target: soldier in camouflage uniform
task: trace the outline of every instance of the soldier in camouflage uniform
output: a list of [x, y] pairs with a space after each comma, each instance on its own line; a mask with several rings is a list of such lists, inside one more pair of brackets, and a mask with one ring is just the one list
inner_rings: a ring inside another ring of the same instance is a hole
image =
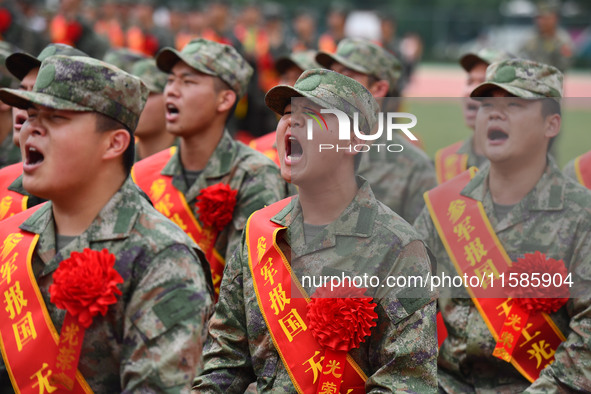
[[[180, 139], [179, 148], [158, 173], [148, 174], [149, 177], [165, 176], [172, 177], [172, 185], [183, 194], [192, 214], [202, 224], [196, 205], [196, 197], [207, 187], [223, 183], [238, 191], [231, 221], [219, 233], [215, 242], [215, 249], [222, 258], [229, 257], [240, 242], [240, 237], [248, 217], [253, 212], [284, 197], [285, 186], [277, 168], [268, 158], [239, 142], [233, 140], [225, 126], [237, 101], [245, 92], [253, 70], [233, 47], [203, 39], [192, 40], [181, 52], [171, 48], [164, 48], [156, 57], [156, 63], [161, 70], [169, 74], [164, 92], [166, 103], [166, 123], [167, 131]], [[137, 163], [134, 171], [141, 172], [142, 167], [152, 162], [153, 156]], [[153, 198], [151, 190], [144, 190]], [[216, 285], [220, 278], [213, 278]]]
[[[6, 66], [10, 73], [20, 81], [18, 88], [24, 91], [32, 91], [42, 61], [46, 58], [53, 55], [74, 56], [87, 56], [84, 52], [65, 44], [48, 44], [37, 57], [31, 55], [23, 52], [17, 52], [12, 54], [6, 58]], [[27, 197], [26, 205], [28, 209], [46, 200], [32, 195], [25, 190], [22, 185], [22, 176], [15, 177], [13, 171], [7, 169], [5, 170], [0, 170], [0, 182], [3, 186], [0, 190], [0, 201], [4, 197], [6, 190], [4, 185], [8, 185], [7, 189]], [[19, 140], [19, 134], [21, 129], [27, 118], [27, 111], [13, 106], [12, 110], [13, 128], [12, 138], [15, 144], [20, 145]], [[19, 162], [20, 160], [20, 148], [19, 150]]]
[[148, 88], [150, 92], [145, 106], [140, 117], [138, 125], [135, 131], [135, 135], [137, 139], [135, 159], [136, 162], [171, 146], [175, 143], [175, 137], [166, 131], [165, 106], [165, 100], [163, 92], [167, 81], [167, 74], [158, 69], [153, 59], [144, 59], [136, 62], [132, 67], [130, 73], [140, 78]]
[[[313, 69], [303, 73], [294, 86], [280, 85], [270, 90], [266, 97], [266, 105], [281, 116], [277, 130], [282, 176], [298, 186], [299, 194], [289, 202], [283, 201], [272, 206], [287, 204], [276, 216], [261, 218], [286, 227], [277, 234], [277, 245], [287, 258], [295, 276], [346, 273], [350, 275], [362, 274], [366, 265], [368, 274], [384, 278], [389, 275], [414, 275], [425, 276], [431, 268], [426, 248], [410, 225], [375, 198], [367, 181], [355, 176], [355, 156], [344, 151], [318, 152], [317, 140], [306, 141], [302, 114], [289, 103], [292, 97], [307, 97], [318, 106], [337, 108], [350, 115], [359, 111], [363, 130], [368, 130], [376, 124], [378, 105], [367, 90], [354, 80], [329, 70]], [[228, 262], [216, 311], [211, 320], [204, 354], [205, 370], [194, 382], [194, 393], [240, 393], [255, 380], [259, 393], [297, 392], [280, 357], [257, 302], [248, 260], [258, 258], [248, 253], [246, 234], [240, 247]], [[364, 392], [404, 391], [425, 393], [436, 391], [435, 368], [436, 349], [435, 308], [434, 295], [427, 290], [405, 297], [399, 289], [380, 287], [367, 290], [377, 304], [378, 324], [358, 349], [348, 352], [367, 376]], [[314, 127], [315, 135], [322, 141], [336, 143], [336, 133]], [[329, 130], [336, 130], [336, 117], [326, 116]], [[311, 283], [301, 282], [308, 295], [314, 293]], [[298, 140], [302, 155], [297, 154], [294, 145]], [[296, 348], [296, 352], [310, 352], [305, 348]]]
[[[403, 152], [391, 153], [384, 148], [379, 151], [374, 149], [362, 156], [358, 174], [367, 179], [378, 200], [382, 202], [410, 223], [417, 217], [424, 205], [422, 197], [424, 192], [436, 186], [435, 171], [431, 162], [424, 152], [414, 146], [397, 131], [393, 135], [392, 141], [379, 140], [375, 143], [398, 144], [403, 145]], [[401, 68], [400, 62], [390, 53], [367, 40], [359, 39], [344, 39], [339, 43], [336, 54], [319, 52], [315, 59], [324, 67], [339, 72], [356, 80], [366, 87], [375, 98], [386, 97], [397, 91]]]
[[[96, 316], [85, 334], [78, 368], [94, 392], [187, 392], [194, 375], [201, 368], [201, 351], [206, 331], [206, 323], [213, 308], [211, 280], [202, 252], [178, 227], [158, 213], [142, 195], [129, 176], [133, 158], [133, 133], [149, 91], [139, 79], [103, 62], [87, 57], [50, 56], [43, 61], [32, 92], [4, 89], [0, 90], [0, 99], [14, 106], [28, 108], [29, 120], [21, 132], [21, 142], [25, 147], [23, 184], [28, 191], [49, 200], [20, 225], [21, 230], [40, 235], [32, 259], [33, 271], [53, 324], [60, 331], [65, 313], [50, 302], [48, 289], [57, 266], [74, 251], [107, 249], [116, 256], [115, 268], [125, 281], [119, 287], [123, 294], [109, 308], [105, 316]], [[10, 386], [5, 372], [1, 372], [2, 387]], [[18, 215], [11, 218], [13, 225], [18, 226]]]
[[[12, 121], [12, 115], [11, 108], [5, 104], [0, 103], [0, 168], [2, 168], [21, 161], [20, 148], [13, 142]], [[11, 74], [6, 67], [6, 58], [12, 54], [17, 49], [10, 44], [0, 40], [0, 88], [13, 88], [17, 86], [18, 82]]]
[[[488, 136], [483, 150], [490, 162], [462, 189], [462, 195], [482, 202], [493, 229], [512, 262], [528, 253], [543, 252], [549, 258], [563, 260], [568, 270], [578, 277], [577, 281], [588, 288], [591, 281], [591, 193], [562, 174], [547, 152], [550, 139], [560, 131], [560, 105], [558, 101], [562, 95], [562, 73], [554, 67], [521, 59], [512, 59], [490, 65], [487, 70], [487, 82], [478, 86], [472, 93], [472, 97], [481, 97], [482, 102], [476, 125]], [[554, 363], [546, 367], [532, 385], [510, 364], [492, 355], [496, 342], [471, 299], [466, 294], [466, 298], [439, 298], [439, 305], [449, 335], [441, 347], [438, 362], [438, 374], [440, 390], [450, 393], [498, 393], [591, 391], [591, 363], [588, 338], [591, 334], [591, 306], [588, 295], [576, 299], [571, 291], [572, 298], [561, 308], [550, 316], [567, 339], [556, 349]], [[456, 273], [428, 212], [425, 208], [414, 225], [437, 258], [439, 272]]]
[[573, 43], [568, 33], [563, 29], [558, 26], [559, 20], [560, 4], [559, 0], [540, 0], [537, 6], [536, 23], [536, 30], [527, 38], [518, 51], [519, 56], [554, 66], [565, 73], [571, 64], [574, 52]]

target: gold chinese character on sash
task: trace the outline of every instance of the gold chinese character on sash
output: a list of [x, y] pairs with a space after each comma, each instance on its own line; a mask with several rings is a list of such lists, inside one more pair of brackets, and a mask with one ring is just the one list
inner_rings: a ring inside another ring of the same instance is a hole
[[60, 347], [59, 350], [56, 361], [56, 368], [66, 371], [72, 369], [72, 365], [75, 360], [75, 349], [70, 347]]
[[473, 266], [480, 262], [484, 256], [486, 256], [487, 252], [484, 248], [483, 244], [482, 244], [479, 236], [475, 240], [467, 244], [464, 248], [465, 256], [470, 265]]
[[328, 369], [325, 371], [323, 371], [323, 374], [327, 375], [331, 374], [337, 378], [341, 378], [342, 374], [343, 373], [338, 374], [336, 370], [341, 369], [340, 363], [335, 360], [330, 360], [327, 365]]
[[311, 366], [304, 372], [308, 372], [311, 370], [313, 373], [314, 378], [312, 383], [316, 383], [317, 377], [318, 379], [319, 372], [322, 372], [322, 363], [324, 359], [324, 356], [320, 356], [319, 360], [317, 361], [314, 359], [319, 355], [320, 351], [315, 351], [314, 355], [304, 362], [304, 363], [301, 364], [304, 365], [307, 363]]
[[12, 324], [18, 351], [20, 352], [24, 346], [32, 340], [36, 339], [37, 335], [31, 313], [30, 311], [25, 314], [25, 316], [15, 323]]
[[22, 234], [18, 233], [10, 233], [3, 242], [2, 252], [0, 254], [0, 260], [4, 260], [12, 251], [16, 246], [24, 237]]
[[27, 305], [27, 301], [24, 297], [24, 295], [20, 287], [20, 282], [16, 281], [9, 289], [4, 292], [5, 299], [4, 302], [6, 305], [5, 309], [9, 314], [11, 320], [21, 313], [23, 307]]
[[512, 305], [512, 298], [507, 298], [506, 300], [499, 304], [496, 308], [497, 310], [501, 310], [500, 311], [498, 315], [499, 316], [503, 315], [508, 316], [509, 313]]
[[520, 325], [522, 320], [521, 317], [516, 314], [511, 314], [508, 318], [504, 323], [504, 325], [512, 327], [515, 331], [520, 331], [521, 329]]
[[455, 154], [453, 154], [448, 156], [444, 159], [444, 163], [445, 179], [450, 179], [454, 177], [455, 173], [455, 169], [457, 165], [457, 163], [460, 158], [461, 157]]
[[272, 267], [272, 259], [270, 256], [267, 261], [261, 269], [260, 273], [264, 278], [266, 280], [265, 285], [266, 285], [270, 282], [272, 286], [274, 283], [274, 277], [277, 273], [276, 269]]
[[18, 258], [18, 253], [16, 253], [10, 258], [5, 260], [4, 262], [0, 263], [0, 283], [7, 282], [9, 285], [11, 281], [11, 275], [16, 271], [17, 267], [15, 263], [17, 256]]
[[530, 359], [536, 358], [537, 364], [537, 368], [541, 366], [542, 359], [547, 360], [551, 359], [555, 355], [555, 350], [551, 348], [551, 345], [544, 340], [540, 340], [539, 342], [535, 343], [531, 346], [530, 350], [526, 351], [530, 354]]
[[276, 287], [272, 289], [269, 293], [271, 303], [271, 307], [274, 311], [275, 315], [277, 315], [284, 310], [286, 304], [289, 304], [291, 300], [287, 297], [285, 292], [282, 288], [282, 284], [280, 282]]
[[63, 331], [61, 335], [60, 343], [67, 343], [69, 347], [70, 346], [77, 346], [78, 344], [78, 338], [79, 326], [73, 323], [65, 327], [62, 331]]
[[[489, 286], [493, 278], [499, 278], [499, 274], [491, 259], [487, 259], [483, 264], [478, 267], [474, 269], [476, 275], [480, 280], [482, 288], [485, 289]], [[490, 277], [492, 273], [492, 278]]]
[[466, 206], [466, 203], [462, 200], [458, 199], [451, 202], [448, 208], [448, 210], [447, 215], [450, 221], [455, 224], [463, 214]]
[[266, 250], [266, 238], [263, 236], [262, 236], [258, 238], [257, 247], [257, 251], [258, 261], [260, 262]]
[[323, 382], [322, 386], [320, 389], [319, 394], [337, 394], [337, 387], [335, 383], [327, 381], [328, 382]]
[[521, 331], [522, 335], [526, 340], [522, 343], [520, 344], [520, 348], [522, 347], [536, 337], [542, 333], [540, 331], [536, 331], [533, 336], [527, 331], [531, 328], [532, 324], [533, 323], [528, 323], [524, 329], [523, 327], [522, 333]]
[[0, 203], [0, 220], [4, 219], [9, 211], [12, 204], [13, 200], [11, 196], [5, 196]]
[[292, 342], [295, 336], [301, 332], [306, 331], [307, 327], [297, 311], [297, 310], [292, 308], [290, 312], [286, 314], [283, 318], [279, 319], [279, 324], [289, 341]]
[[154, 206], [154, 208], [166, 216], [169, 217], [171, 216], [170, 210], [173, 206], [173, 203], [170, 202], [170, 195], [166, 194], [163, 198], [158, 201]]
[[504, 348], [511, 348], [514, 340], [514, 335], [506, 331], [503, 331], [500, 338], [499, 337], [498, 343], [502, 344]]
[[186, 232], [187, 228], [187, 226], [183, 221], [181, 217], [180, 217], [178, 213], [175, 213], [170, 219], [176, 224], [184, 231]]
[[470, 241], [470, 235], [476, 228], [470, 224], [471, 217], [467, 216], [460, 222], [454, 226], [453, 231], [458, 237], [458, 241]]
[[47, 393], [51, 393], [58, 389], [56, 387], [51, 385], [49, 381], [49, 377], [50, 377], [53, 371], [49, 370], [44, 375], [44, 371], [48, 368], [48, 363], [43, 363], [43, 366], [33, 375], [29, 378], [32, 380], [36, 379], [36, 382], [32, 386], [33, 388], [38, 386], [39, 394]]
[[152, 201], [159, 201], [162, 196], [166, 188], [166, 182], [162, 179], [156, 179], [152, 184], [150, 188], [150, 194], [152, 198]]

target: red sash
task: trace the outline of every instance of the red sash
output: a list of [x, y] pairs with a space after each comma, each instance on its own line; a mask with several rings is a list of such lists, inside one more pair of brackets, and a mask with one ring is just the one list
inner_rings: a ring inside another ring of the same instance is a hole
[[435, 157], [435, 163], [437, 180], [439, 184], [443, 183], [448, 180], [453, 178], [467, 169], [468, 154], [461, 154], [457, 153], [458, 149], [463, 145], [464, 141], [460, 141], [437, 151]]
[[586, 187], [586, 188], [591, 189], [591, 151], [590, 151], [576, 158], [574, 163], [575, 167], [576, 176], [579, 183]]
[[[31, 258], [39, 236], [19, 229], [18, 226], [41, 206], [36, 206], [3, 222], [0, 231], [0, 296], [4, 301], [0, 313], [0, 344], [2, 355], [14, 389], [18, 393], [51, 393], [59, 388], [51, 383], [52, 373], [56, 370], [55, 361], [58, 354], [59, 335], [52, 322], [32, 271]], [[92, 391], [78, 370], [73, 390], [74, 393], [92, 393]]]
[[279, 166], [280, 166], [280, 162], [275, 144], [276, 138], [276, 132], [272, 132], [268, 134], [257, 138], [249, 142], [249, 147], [258, 151], [264, 154]]
[[8, 189], [8, 188], [23, 172], [22, 162], [20, 162], [6, 167], [0, 170], [0, 221], [23, 211], [27, 209], [28, 196], [26, 196]]
[[156, 209], [182, 228], [201, 248], [205, 254], [210, 266], [215, 291], [218, 295], [225, 264], [224, 258], [213, 248], [218, 235], [212, 228], [204, 228], [199, 224], [181, 192], [174, 187], [171, 176], [161, 175], [161, 171], [176, 151], [176, 147], [171, 147], [137, 163], [132, 169], [132, 176], [137, 185], [148, 194]]
[[[347, 362], [344, 366], [339, 363], [330, 364], [330, 369], [323, 368], [323, 362], [326, 355], [325, 351], [317, 342], [308, 328], [307, 307], [310, 299], [291, 270], [289, 261], [276, 244], [277, 232], [286, 229], [268, 220], [290, 203], [288, 198], [253, 213], [247, 223], [246, 232], [249, 266], [252, 275], [255, 292], [260, 309], [277, 350], [296, 390], [300, 393], [315, 393], [319, 392], [334, 393], [334, 382], [325, 378], [342, 379], [341, 393], [365, 393], [365, 383], [367, 376], [348, 354]], [[324, 380], [322, 387], [317, 386]], [[295, 288], [291, 287], [293, 283], [297, 284]]]
[[[506, 357], [496, 353], [494, 355], [512, 363], [521, 374], [531, 382], [537, 379], [542, 369], [553, 362], [556, 349], [565, 338], [548, 315], [544, 313], [532, 313], [526, 323], [522, 321], [516, 312], [511, 308], [513, 299], [504, 297], [499, 275], [507, 271], [512, 263], [490, 224], [481, 202], [459, 194], [478, 170], [474, 166], [457, 177], [425, 193], [426, 205], [443, 244], [459, 275], [480, 278], [481, 286], [472, 287], [470, 279], [465, 284], [466, 288], [497, 344], [510, 344], [513, 355]], [[512, 333], [500, 335], [506, 325], [513, 329]]]

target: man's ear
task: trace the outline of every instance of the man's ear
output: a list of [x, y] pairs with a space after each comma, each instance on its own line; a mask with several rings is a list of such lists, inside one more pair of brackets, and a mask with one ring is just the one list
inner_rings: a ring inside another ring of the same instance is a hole
[[218, 93], [217, 98], [217, 104], [218, 102], [217, 108], [218, 112], [224, 112], [230, 110], [234, 104], [238, 100], [236, 93], [232, 90], [228, 89], [224, 89]]
[[[355, 151], [355, 146], [360, 144], [363, 145], [364, 141], [360, 138], [353, 132], [351, 132], [350, 141], [351, 150], [345, 150], [346, 155], [353, 155], [357, 154], [360, 149], [356, 150]], [[359, 133], [365, 134], [367, 133], [359, 131], [361, 132]], [[361, 150], [363, 149], [361, 146]]]
[[118, 157], [122, 156], [128, 147], [131, 142], [131, 138], [130, 134], [127, 130], [123, 129], [118, 129], [110, 131], [104, 133], [106, 138], [105, 145], [105, 149], [103, 155], [103, 159], [108, 160]]
[[558, 114], [554, 114], [547, 116], [545, 122], [545, 136], [549, 138], [552, 138], [559, 134], [561, 127], [561, 116]]
[[387, 97], [389, 92], [390, 86], [389, 82], [385, 80], [378, 80], [371, 85], [369, 89], [368, 89], [373, 96], [377, 98], [383, 97]]

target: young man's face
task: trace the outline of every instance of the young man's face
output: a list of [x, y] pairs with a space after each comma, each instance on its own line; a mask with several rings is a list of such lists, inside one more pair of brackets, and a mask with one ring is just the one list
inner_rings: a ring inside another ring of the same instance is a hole
[[144, 108], [140, 116], [138, 124], [135, 131], [135, 135], [139, 138], [143, 138], [156, 135], [166, 131], [166, 114], [165, 99], [163, 93], [150, 93]]
[[23, 185], [27, 191], [34, 195], [48, 199], [54, 199], [66, 196], [85, 187], [96, 168], [101, 162], [101, 150], [109, 133], [100, 133], [96, 131], [96, 115], [91, 112], [82, 112], [55, 110], [45, 107], [37, 106], [27, 109], [28, 118], [20, 133], [20, 144], [23, 161]]
[[218, 115], [217, 106], [218, 94], [215, 90], [214, 77], [201, 73], [180, 60], [171, 70], [164, 92], [166, 108], [166, 127], [167, 131], [177, 136], [191, 136], [210, 126], [214, 118]]
[[[19, 138], [19, 134], [23, 125], [27, 119], [27, 111], [19, 108], [13, 107], [12, 111], [13, 123], [13, 143], [18, 146], [20, 145]], [[25, 76], [19, 85], [19, 90], [32, 91], [39, 69], [40, 68], [34, 68]]]
[[316, 121], [312, 120], [312, 139], [308, 140], [307, 129], [307, 120], [312, 118], [304, 113], [314, 111], [320, 113], [320, 107], [308, 102], [304, 108], [294, 107], [290, 104], [287, 105], [277, 127], [277, 149], [281, 164], [281, 174], [286, 181], [299, 186], [318, 185], [334, 177], [334, 173], [342, 168], [346, 156], [350, 156], [351, 163], [353, 159], [353, 154], [347, 154], [345, 149], [349, 147], [351, 140], [338, 140], [339, 126], [336, 116], [329, 114], [323, 115], [326, 125], [322, 121], [320, 126]]
[[473, 130], [474, 130], [476, 118], [479, 106], [479, 102], [470, 98], [470, 93], [480, 84], [485, 82], [487, 63], [480, 62], [473, 66], [471, 70], [467, 72], [466, 84], [465, 84], [463, 92], [463, 113], [466, 126]]
[[476, 133], [482, 133], [485, 137], [483, 147], [485, 156], [493, 163], [513, 162], [518, 163], [525, 161], [536, 153], [541, 152], [546, 153], [549, 138], [553, 136], [551, 121], [557, 115], [543, 116], [542, 111], [542, 102], [538, 100], [529, 100], [510, 96], [508, 92], [499, 89], [493, 92], [492, 97], [482, 99], [476, 122]]

